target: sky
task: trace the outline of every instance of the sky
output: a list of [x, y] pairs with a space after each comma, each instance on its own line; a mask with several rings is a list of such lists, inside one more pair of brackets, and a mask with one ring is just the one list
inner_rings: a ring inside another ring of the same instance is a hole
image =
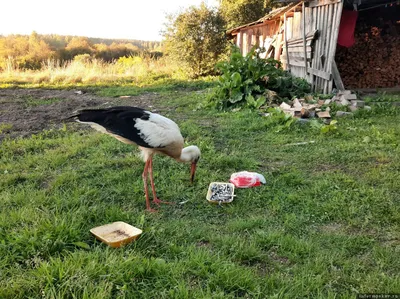
[[[65, 1], [51, 0], [3, 0], [0, 4], [1, 15], [0, 20], [0, 35], [19, 34], [29, 34], [33, 31], [42, 34], [76, 35], [81, 36], [107, 38], [149, 40], [153, 41], [162, 39], [160, 32], [163, 28], [166, 14], [177, 12], [192, 5], [199, 5], [202, 0], [112, 0], [106, 1], [84, 0], [69, 0]], [[217, 6], [217, 0], [204, 0], [208, 6]]]

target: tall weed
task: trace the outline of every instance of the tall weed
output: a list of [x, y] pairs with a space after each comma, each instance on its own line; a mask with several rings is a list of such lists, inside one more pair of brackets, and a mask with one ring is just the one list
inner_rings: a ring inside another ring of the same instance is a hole
[[250, 108], [259, 108], [267, 102], [279, 102], [286, 98], [301, 96], [310, 91], [310, 85], [303, 79], [294, 77], [282, 69], [280, 62], [271, 58], [265, 59], [260, 57], [262, 50], [254, 48], [245, 56], [243, 57], [237, 48], [234, 48], [228, 61], [221, 62], [216, 66], [222, 74], [219, 78], [218, 85], [210, 97], [210, 103], [215, 106], [222, 109], [246, 106]]

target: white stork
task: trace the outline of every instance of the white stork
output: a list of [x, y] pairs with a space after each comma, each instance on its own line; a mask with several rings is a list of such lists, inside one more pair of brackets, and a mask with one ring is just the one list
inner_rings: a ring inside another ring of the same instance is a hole
[[157, 206], [161, 203], [169, 203], [161, 201], [157, 197], [152, 172], [152, 158], [155, 153], [163, 154], [171, 157], [180, 162], [191, 162], [191, 173], [190, 178], [192, 183], [195, 175], [196, 166], [201, 154], [198, 146], [190, 146], [183, 148], [184, 144], [184, 140], [177, 124], [173, 121], [163, 116], [136, 107], [120, 106], [104, 109], [85, 109], [77, 111], [70, 117], [81, 123], [85, 123], [90, 125], [95, 129], [101, 132], [112, 136], [124, 143], [138, 145], [142, 153], [145, 164], [142, 176], [143, 177], [146, 200], [146, 210], [154, 212], [150, 205], [147, 182], [148, 174], [150, 178], [153, 196], [153, 201]]

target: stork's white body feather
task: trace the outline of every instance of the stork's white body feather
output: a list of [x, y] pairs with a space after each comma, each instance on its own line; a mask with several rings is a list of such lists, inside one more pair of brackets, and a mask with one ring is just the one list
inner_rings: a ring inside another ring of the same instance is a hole
[[162, 148], [169, 145], [173, 143], [180, 144], [184, 145], [184, 140], [182, 136], [179, 128], [177, 124], [171, 120], [165, 117], [158, 114], [146, 111], [150, 116], [148, 120], [136, 119], [135, 127], [140, 131], [140, 135], [143, 140], [153, 148]]

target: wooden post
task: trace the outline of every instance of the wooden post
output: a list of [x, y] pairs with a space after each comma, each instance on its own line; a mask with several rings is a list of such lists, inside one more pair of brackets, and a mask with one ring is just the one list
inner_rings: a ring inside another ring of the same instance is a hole
[[[329, 4], [328, 7], [328, 14], [327, 33], [327, 39], [326, 52], [328, 59], [327, 61], [324, 69], [325, 71], [330, 73], [331, 71], [331, 63], [329, 60], [329, 58], [331, 50], [331, 46], [332, 24], [332, 18], [334, 13], [333, 10], [335, 7], [335, 5], [333, 4]], [[329, 81], [325, 81], [324, 84], [324, 93], [328, 93], [329, 83]]]
[[[320, 67], [321, 43], [323, 42], [322, 38], [322, 23], [323, 25], [322, 18], [322, 6], [318, 6], [314, 9], [316, 9], [317, 17], [317, 21], [318, 39], [316, 40], [315, 47], [316, 49], [314, 54], [315, 60], [315, 62], [312, 68], [319, 69]], [[319, 89], [321, 80], [317, 75], [315, 79], [314, 91], [319, 92]]]
[[290, 72], [289, 55], [288, 49], [287, 34], [287, 24], [286, 11], [284, 14], [284, 37], [285, 41], [286, 57], [287, 68]]
[[280, 46], [281, 39], [280, 41], [279, 37], [280, 31], [282, 24], [281, 18], [276, 24], [279, 26], [276, 28], [275, 40], [275, 44], [274, 49], [275, 47], [274, 58], [275, 60], [279, 60], [279, 56], [278, 53]]
[[237, 39], [236, 44], [240, 50], [241, 53], [243, 53], [242, 46], [242, 34], [240, 30], [237, 35]]
[[247, 30], [247, 53], [249, 53], [250, 52], [252, 48], [252, 44], [253, 30], [251, 29], [249, 30]]
[[306, 77], [307, 75], [307, 59], [306, 42], [306, 30], [305, 13], [306, 15], [305, 8], [305, 3], [303, 0], [302, 7], [302, 16], [303, 30], [302, 35], [303, 33], [303, 45], [304, 51], [303, 49], [304, 55], [305, 67], [305, 71], [304, 73]]
[[[322, 47], [321, 54], [321, 65], [320, 70], [324, 71], [326, 69], [327, 65], [328, 55], [327, 56], [328, 50], [327, 45], [329, 37], [327, 34], [327, 30], [328, 22], [327, 24], [328, 18], [328, 6], [330, 5], [323, 5], [322, 8], [323, 22], [321, 30], [323, 31]], [[325, 92], [325, 84], [327, 83], [326, 79], [322, 79], [324, 80], [321, 80], [321, 89], [324, 94]]]
[[[331, 47], [331, 51], [329, 56], [327, 61], [331, 64], [327, 67], [332, 67], [336, 52], [337, 42], [338, 37], [339, 29], [342, 13], [343, 6], [343, 2], [342, 2], [335, 4], [337, 11], [336, 20], [332, 21], [334, 22], [333, 33], [331, 37], [331, 41], [330, 43]], [[332, 81], [329, 82], [328, 92], [332, 91]]]
[[344, 84], [343, 83], [338, 69], [336, 63], [334, 59], [332, 62], [332, 76], [334, 81], [337, 88], [342, 91], [345, 90]]
[[242, 54], [244, 57], [247, 53], [247, 31], [242, 31]]
[[[311, 21], [311, 29], [313, 30], [317, 30], [317, 16], [315, 8], [309, 8], [310, 15]], [[314, 91], [315, 87], [315, 76], [311, 74], [310, 75], [311, 87], [311, 91]], [[315, 57], [316, 51], [315, 42], [314, 44], [314, 55], [312, 58], [311, 62], [311, 66], [314, 66], [316, 60]]]

